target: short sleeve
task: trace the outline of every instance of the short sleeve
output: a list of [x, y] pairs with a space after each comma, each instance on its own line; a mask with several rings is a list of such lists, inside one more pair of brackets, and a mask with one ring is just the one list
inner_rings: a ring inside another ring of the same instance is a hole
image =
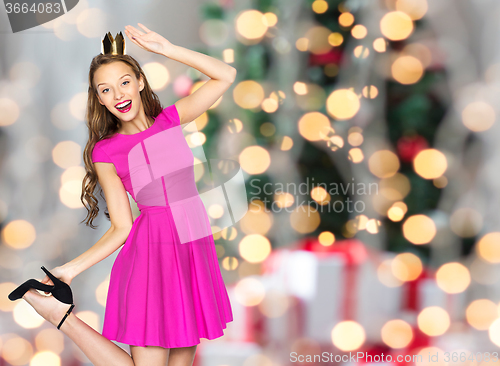
[[169, 108], [171, 108], [171, 115], [175, 126], [179, 126], [180, 124], [180, 117], [177, 109], [175, 105], [176, 104], [172, 104]]
[[112, 163], [112, 161], [103, 149], [102, 147], [97, 144], [96, 144], [92, 152], [92, 160], [94, 163], [99, 162], [101, 162]]
[[173, 104], [163, 109], [159, 116], [160, 118], [164, 120], [166, 125], [164, 126], [168, 127], [179, 126], [180, 124], [180, 119], [177, 108], [176, 108], [175, 104]]

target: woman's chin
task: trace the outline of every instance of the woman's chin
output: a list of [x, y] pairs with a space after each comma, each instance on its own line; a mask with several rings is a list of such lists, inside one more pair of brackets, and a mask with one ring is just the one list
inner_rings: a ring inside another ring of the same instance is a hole
[[133, 120], [138, 114], [136, 111], [135, 115], [132, 111], [128, 111], [130, 112], [124, 113], [114, 114], [119, 120], [123, 122], [127, 122]]

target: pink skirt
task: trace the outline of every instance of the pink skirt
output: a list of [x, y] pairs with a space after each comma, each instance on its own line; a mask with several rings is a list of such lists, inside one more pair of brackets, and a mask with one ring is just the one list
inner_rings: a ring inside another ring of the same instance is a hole
[[110, 340], [126, 344], [140, 346], [160, 346], [166, 348], [188, 347], [199, 344], [200, 338], [213, 339], [221, 337], [227, 323], [233, 320], [232, 310], [226, 288], [221, 274], [212, 235], [181, 245], [174, 223], [170, 207], [145, 207], [134, 222], [130, 233], [112, 267], [106, 305], [102, 335]]

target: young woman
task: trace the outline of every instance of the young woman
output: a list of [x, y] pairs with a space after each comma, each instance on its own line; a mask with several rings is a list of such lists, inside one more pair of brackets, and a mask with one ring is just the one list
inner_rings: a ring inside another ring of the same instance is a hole
[[[98, 55], [92, 61], [89, 73], [89, 86], [87, 112], [89, 139], [84, 154], [87, 172], [83, 198], [89, 211], [86, 224], [91, 225], [99, 210], [93, 193], [98, 181], [104, 193], [112, 226], [95, 245], [73, 260], [50, 271], [57, 278], [68, 284], [80, 273], [107, 257], [124, 244], [112, 267], [102, 335], [83, 322], [71, 312], [59, 329], [72, 339], [96, 366], [127, 366], [131, 365], [168, 366], [192, 365], [196, 348], [202, 338], [213, 339], [222, 336], [227, 323], [233, 320], [231, 308], [219, 268], [212, 235], [188, 242], [180, 242], [173, 211], [169, 206], [169, 193], [176, 191], [189, 190], [194, 182], [175, 182], [176, 175], [161, 174], [161, 179], [154, 175], [155, 170], [167, 169], [162, 165], [185, 160], [187, 152], [175, 151], [174, 134], [167, 133], [183, 124], [194, 120], [213, 105], [234, 82], [237, 70], [223, 62], [203, 54], [175, 45], [139, 23], [143, 31], [127, 25], [125, 32], [129, 39], [144, 50], [162, 55], [195, 68], [211, 78], [192, 94], [181, 99], [166, 108], [162, 108], [138, 63], [128, 55]], [[44, 296], [31, 289], [22, 297], [43, 317], [57, 327], [70, 306], [59, 301], [52, 296]], [[133, 195], [142, 213], [134, 222], [126, 191]], [[164, 204], [151, 204], [151, 192], [161, 192]], [[114, 340], [130, 345], [130, 355], [110, 340]], [[141, 196], [138, 182], [151, 189]], [[41, 282], [53, 284], [47, 275]], [[153, 150], [152, 141], [156, 141], [156, 156]]]

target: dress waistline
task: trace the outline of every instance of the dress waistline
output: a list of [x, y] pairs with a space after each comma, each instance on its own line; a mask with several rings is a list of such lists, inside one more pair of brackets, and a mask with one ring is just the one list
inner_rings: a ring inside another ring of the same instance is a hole
[[170, 207], [171, 206], [147, 206], [139, 209], [140, 212], [151, 211], [155, 211], [164, 210]]

